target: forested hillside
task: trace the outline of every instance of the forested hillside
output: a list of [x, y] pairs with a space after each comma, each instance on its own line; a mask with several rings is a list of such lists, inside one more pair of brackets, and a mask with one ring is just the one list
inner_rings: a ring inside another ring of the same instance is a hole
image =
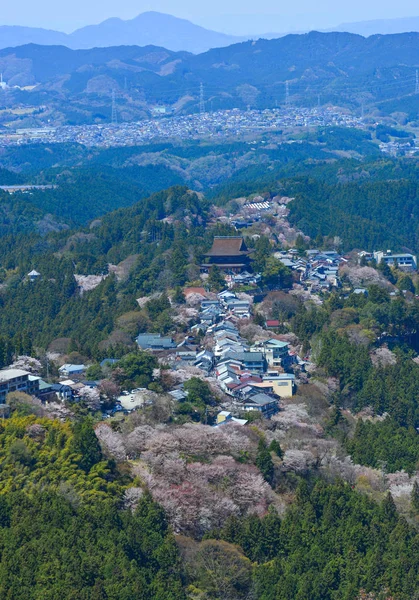
[[201, 539], [173, 535], [163, 510], [127, 474], [128, 463], [109, 461], [102, 454], [90, 421], [83, 420], [72, 425], [48, 418], [19, 415], [26, 405], [22, 406], [1, 428], [3, 472], [0, 481], [0, 596], [4, 598], [75, 597], [91, 600], [143, 598], [153, 600], [181, 600], [188, 597], [245, 599], [249, 594], [262, 599], [278, 598], [286, 600], [297, 597], [318, 600], [358, 597], [361, 590], [378, 593], [385, 590], [401, 600], [409, 600], [417, 586], [417, 533], [398, 515], [390, 495], [379, 505], [342, 483], [300, 482], [293, 505], [282, 518], [272, 508], [262, 519], [255, 515], [240, 519], [233, 517]]
[[124, 490], [129, 490], [130, 480], [116, 471], [114, 466], [103, 457], [90, 422], [85, 421], [73, 426], [48, 418], [24, 417], [17, 414], [3, 424], [0, 431], [2, 472], [0, 479], [0, 597], [22, 599], [52, 598], [115, 599], [139, 597], [147, 599], [184, 599], [176, 546], [161, 509], [145, 494], [134, 513], [122, 506]]
[[[82, 146], [69, 144], [10, 148], [0, 154], [0, 185], [23, 184], [40, 184], [56, 187], [11, 195], [0, 192], [0, 229], [3, 233], [36, 232], [43, 234], [69, 227], [85, 226], [92, 220], [116, 209], [132, 205], [153, 193], [171, 186], [186, 184], [192, 189], [205, 192], [210, 197], [219, 197], [231, 193], [240, 193], [242, 189], [256, 191], [258, 185], [276, 191], [279, 179], [306, 171], [312, 175], [336, 177], [339, 166], [330, 163], [329, 140], [333, 137], [336, 149], [350, 149], [357, 146], [357, 153], [364, 156], [378, 152], [377, 146], [371, 141], [371, 135], [349, 130], [338, 130], [314, 138], [310, 136], [300, 144], [251, 144], [242, 142], [221, 144], [192, 143], [183, 145], [161, 144], [123, 148], [88, 150]], [[360, 167], [357, 161], [348, 160], [348, 170], [355, 170]]]
[[[74, 337], [89, 353], [113, 332], [118, 317], [136, 307], [136, 298], [155, 291], [164, 291], [171, 287], [184, 284], [188, 278], [189, 256], [197, 251], [197, 258], [202, 249], [211, 245], [212, 233], [205, 230], [207, 203], [183, 187], [176, 187], [156, 194], [130, 208], [110, 213], [93, 229], [72, 233], [64, 232], [50, 234], [46, 239], [38, 234], [6, 236], [0, 240], [0, 263], [3, 267], [3, 279], [7, 278], [8, 285], [0, 292], [0, 331], [5, 335], [13, 336], [24, 329], [30, 331], [34, 342], [45, 347], [56, 337]], [[79, 297], [73, 273], [108, 275], [108, 263], [116, 265], [132, 256], [131, 269], [119, 283], [111, 273], [90, 295]], [[42, 274], [39, 281], [29, 283], [24, 277], [34, 267]], [[164, 222], [168, 216], [173, 224]]]
[[398, 517], [391, 497], [387, 497], [379, 507], [367, 498], [353, 492], [348, 486], [319, 483], [312, 488], [303, 482], [297, 492], [297, 500], [284, 519], [280, 521], [270, 514], [261, 521], [250, 519], [243, 523], [231, 522], [220, 533], [223, 538], [242, 547], [249, 559], [258, 563], [255, 572], [255, 582], [256, 596], [264, 600], [289, 600], [294, 597], [315, 600], [353, 599], [357, 597], [360, 590], [392, 590], [400, 600], [410, 598], [411, 590], [417, 587], [415, 547], [418, 541], [417, 532], [410, 530], [404, 520]]
[[314, 238], [317, 234], [326, 235], [334, 234], [341, 237], [345, 250], [356, 248], [370, 251], [380, 248], [407, 248], [415, 252], [419, 249], [418, 228], [419, 221], [418, 186], [416, 180], [384, 181], [329, 185], [318, 180], [306, 179], [290, 185], [290, 193], [296, 197], [291, 206], [291, 222]]

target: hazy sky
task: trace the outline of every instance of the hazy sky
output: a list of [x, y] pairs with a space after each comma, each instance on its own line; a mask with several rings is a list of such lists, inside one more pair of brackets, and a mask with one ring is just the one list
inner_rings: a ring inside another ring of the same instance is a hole
[[325, 28], [345, 22], [383, 18], [419, 16], [419, 6], [417, 0], [353, 0], [344, 3], [337, 0], [269, 0], [213, 0], [206, 2], [199, 0], [121, 0], [117, 2], [109, 0], [0, 0], [0, 25], [26, 25], [58, 29], [69, 32], [86, 24], [97, 23], [112, 16], [129, 19], [144, 11], [153, 10], [172, 14], [192, 20], [203, 25], [237, 34], [295, 30], [314, 28]]

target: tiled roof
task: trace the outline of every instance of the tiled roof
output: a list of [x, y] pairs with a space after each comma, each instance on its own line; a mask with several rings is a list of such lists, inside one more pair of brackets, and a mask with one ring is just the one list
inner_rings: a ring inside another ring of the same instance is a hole
[[276, 400], [275, 400], [266, 394], [262, 393], [258, 393], [258, 394], [251, 396], [247, 401], [248, 404], [255, 404], [264, 405], [276, 402]]
[[192, 287], [184, 289], [184, 295], [187, 297], [193, 294], [197, 294], [201, 295], [205, 297], [206, 296], [206, 292], [204, 288], [202, 287]]
[[164, 348], [168, 349], [175, 348], [176, 344], [172, 338], [165, 338], [158, 334], [140, 334], [137, 338], [137, 344], [142, 348]]
[[229, 354], [228, 358], [240, 361], [241, 362], [263, 362], [264, 358], [263, 353], [259, 352], [236, 352], [238, 353], [233, 353]]
[[242, 237], [215, 237], [213, 242], [213, 246], [207, 256], [238, 256], [245, 255], [249, 253], [248, 249]]

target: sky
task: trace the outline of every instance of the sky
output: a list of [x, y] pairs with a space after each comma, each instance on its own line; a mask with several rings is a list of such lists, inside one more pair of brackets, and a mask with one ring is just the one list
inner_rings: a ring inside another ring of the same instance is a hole
[[118, 2], [111, 0], [35, 0], [0, 0], [0, 25], [21, 25], [41, 27], [70, 32], [79, 27], [89, 24], [98, 23], [110, 17], [119, 17], [123, 19], [130, 19], [145, 11], [154, 10], [189, 19], [198, 24], [217, 30], [239, 35], [251, 33], [280, 32], [327, 28], [346, 22], [361, 21], [384, 18], [396, 18], [419, 16], [419, 6], [417, 0], [400, 0], [396, 3], [392, 0], [352, 0], [346, 3], [335, 0], [271, 0], [214, 0], [205, 3], [200, 0], [122, 0]]

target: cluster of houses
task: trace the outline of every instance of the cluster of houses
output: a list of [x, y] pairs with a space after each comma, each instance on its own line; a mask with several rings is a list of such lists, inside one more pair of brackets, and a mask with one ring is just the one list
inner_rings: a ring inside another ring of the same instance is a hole
[[[182, 342], [177, 343], [174, 338], [156, 333], [140, 333], [136, 339], [138, 348], [155, 353], [168, 359], [175, 369], [187, 364], [199, 368], [205, 376], [215, 376], [221, 390], [237, 407], [237, 412], [258, 411], [268, 418], [278, 411], [280, 398], [292, 396], [295, 385], [295, 375], [286, 372], [296, 359], [289, 350], [288, 343], [273, 338], [251, 345], [241, 337], [238, 326], [241, 321], [250, 319], [252, 314], [252, 302], [249, 296], [238, 296], [231, 288], [246, 285], [258, 286], [260, 275], [252, 273], [251, 253], [241, 236], [215, 237], [211, 250], [207, 253], [201, 266], [201, 272], [207, 273], [216, 265], [228, 280], [229, 289], [222, 291], [217, 296], [209, 297], [202, 288], [190, 288], [193, 293], [203, 293], [197, 321], [191, 327]], [[8, 392], [18, 390], [49, 400], [76, 400], [84, 387], [97, 387], [97, 382], [82, 381], [87, 366], [66, 364], [59, 368], [60, 381], [52, 385], [28, 373], [10, 369], [10, 373], [0, 372], [0, 403], [5, 401]], [[321, 273], [325, 268], [327, 278], [334, 269], [336, 258], [332, 253], [314, 255], [304, 262], [291, 251], [285, 256], [280, 257], [283, 262], [289, 261], [294, 270], [301, 270], [301, 278], [307, 278], [310, 273]], [[270, 209], [269, 203], [256, 202], [253, 208], [257, 213]], [[173, 391], [173, 397], [179, 400], [184, 392], [178, 389]], [[34, 271], [27, 275], [34, 282], [40, 275]], [[207, 341], [204, 349], [198, 342], [204, 335]], [[275, 328], [275, 322], [267, 322], [267, 328]]]
[[230, 275], [227, 274], [225, 278], [229, 288], [233, 288], [243, 286], [258, 286], [261, 282], [261, 273], [249, 273], [248, 271], [244, 271], [240, 273], [234, 273]]
[[282, 372], [295, 362], [295, 358], [290, 351], [287, 343], [274, 339], [261, 342], [251, 346], [241, 337], [237, 324], [243, 318], [250, 318], [251, 306], [247, 300], [239, 300], [232, 291], [224, 291], [218, 294], [217, 300], [203, 300], [201, 304], [200, 322], [191, 329], [201, 330], [212, 343], [212, 349], [203, 351], [197, 355], [197, 359], [194, 364], [206, 373], [215, 375], [221, 390], [230, 397], [241, 411], [258, 411], [268, 418], [279, 410], [279, 398], [292, 396], [295, 384], [295, 375]]
[[282, 263], [293, 271], [299, 274], [300, 283], [308, 290], [313, 293], [317, 292], [328, 291], [334, 288], [339, 288], [341, 284], [339, 276], [339, 268], [342, 264], [347, 262], [347, 259], [340, 255], [335, 251], [320, 251], [316, 249], [308, 250], [305, 258], [298, 257], [298, 250], [292, 249], [287, 251], [283, 251], [275, 253], [275, 257], [279, 259]]
[[[256, 343], [252, 346], [241, 337], [238, 326], [242, 319], [250, 319], [252, 310], [251, 303], [248, 299], [241, 299], [231, 290], [224, 290], [213, 299], [203, 298], [201, 302], [198, 322], [191, 326], [189, 333], [179, 345], [170, 337], [163, 337], [157, 334], [140, 334], [137, 338], [137, 344], [141, 349], [156, 352], [166, 357], [176, 370], [186, 364], [199, 368], [205, 376], [215, 377], [222, 392], [229, 397], [237, 412], [257, 411], [269, 418], [279, 410], [279, 399], [292, 396], [295, 386], [295, 375], [286, 372], [298, 358], [290, 352], [288, 343], [275, 339], [271, 339]], [[177, 401], [185, 400], [185, 392], [181, 389], [175, 389], [171, 394]], [[196, 337], [204, 335], [207, 341], [205, 350], [195, 344]]]
[[293, 396], [296, 375], [284, 372], [296, 359], [289, 351], [288, 344], [279, 340], [271, 339], [249, 346], [247, 342], [241, 338], [237, 328], [229, 322], [221, 322], [214, 327], [214, 331], [208, 332], [214, 336], [214, 358], [215, 362], [214, 373], [221, 390], [232, 399], [237, 408], [243, 411], [259, 411], [268, 419], [279, 410], [279, 399]]
[[251, 302], [246, 299], [241, 299], [233, 292], [229, 290], [225, 290], [217, 295], [217, 299], [212, 300], [206, 299], [201, 302], [200, 322], [197, 327], [205, 332], [208, 327], [222, 318], [239, 319], [249, 319], [251, 316]]
[[258, 196], [242, 205], [234, 216], [229, 219], [229, 222], [235, 227], [237, 231], [250, 227], [254, 224], [262, 221], [267, 216], [271, 216], [275, 215], [279, 217], [284, 216], [285, 204], [291, 199], [278, 197], [271, 199]]

